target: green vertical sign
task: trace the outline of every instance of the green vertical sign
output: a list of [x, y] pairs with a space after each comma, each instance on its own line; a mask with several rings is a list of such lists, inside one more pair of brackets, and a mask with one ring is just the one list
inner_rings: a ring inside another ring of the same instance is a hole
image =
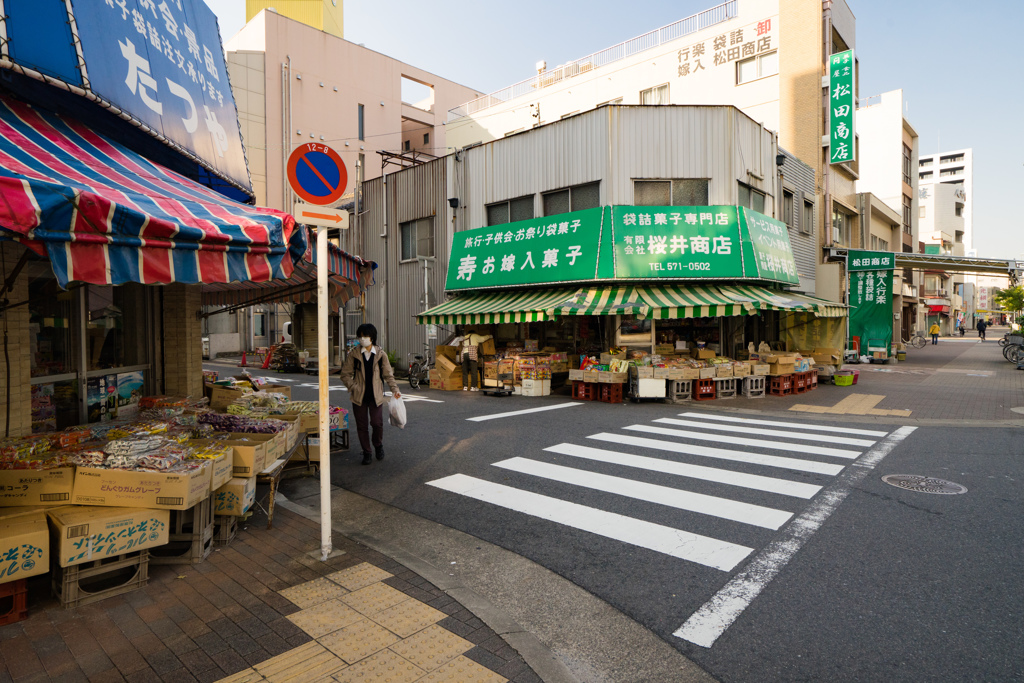
[[789, 237], [787, 226], [782, 222], [742, 206], [741, 210], [745, 226], [754, 250], [754, 270], [745, 264], [745, 275], [753, 277], [798, 285], [800, 281]]
[[849, 329], [851, 337], [859, 336], [861, 353], [869, 354], [875, 350], [885, 350], [888, 357], [893, 331], [893, 315], [892, 292], [894, 264], [894, 255], [890, 252], [852, 251], [848, 252]]
[[837, 164], [855, 161], [855, 112], [856, 108], [855, 91], [855, 62], [853, 49], [834, 54], [829, 58], [830, 88], [830, 113], [829, 117], [830, 147], [830, 163]]

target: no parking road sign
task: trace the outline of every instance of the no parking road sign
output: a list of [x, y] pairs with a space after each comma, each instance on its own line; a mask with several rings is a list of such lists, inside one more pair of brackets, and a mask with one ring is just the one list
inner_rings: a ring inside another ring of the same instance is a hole
[[288, 158], [287, 174], [290, 185], [299, 197], [310, 204], [327, 205], [337, 202], [343, 195], [347, 187], [347, 170], [342, 160], [336, 151], [326, 145], [307, 143], [295, 149]]

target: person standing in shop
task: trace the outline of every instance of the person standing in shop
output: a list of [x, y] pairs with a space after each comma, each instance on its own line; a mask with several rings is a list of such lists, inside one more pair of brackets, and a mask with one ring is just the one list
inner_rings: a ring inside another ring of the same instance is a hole
[[929, 334], [931, 335], [932, 339], [932, 345], [937, 345], [940, 332], [941, 332], [940, 327], [937, 322], [933, 322], [929, 330]]
[[492, 338], [492, 335], [481, 335], [471, 331], [467, 331], [460, 344], [460, 352], [462, 366], [463, 390], [478, 391], [479, 383], [479, 369], [480, 347], [483, 343]]
[[[374, 452], [377, 460], [383, 460], [385, 456], [383, 444], [383, 422], [384, 382], [388, 384], [394, 398], [402, 398], [389, 360], [383, 349], [377, 345], [377, 330], [373, 324], [362, 324], [355, 331], [360, 344], [347, 355], [340, 374], [341, 380], [349, 390], [363, 457], [361, 465], [371, 465]], [[372, 426], [372, 438], [370, 432]]]

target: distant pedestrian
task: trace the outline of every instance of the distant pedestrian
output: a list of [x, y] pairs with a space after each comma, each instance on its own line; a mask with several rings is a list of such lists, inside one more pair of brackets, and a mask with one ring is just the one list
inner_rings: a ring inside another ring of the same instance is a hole
[[[392, 367], [385, 351], [377, 345], [377, 330], [373, 324], [362, 324], [355, 331], [360, 344], [347, 355], [339, 377], [349, 391], [363, 457], [361, 465], [371, 465], [372, 459], [371, 444], [378, 460], [383, 460], [385, 454], [383, 444], [383, 419], [384, 385], [386, 381], [395, 398], [402, 398], [393, 374]], [[372, 426], [372, 438], [370, 432]]]
[[965, 335], [965, 326], [963, 322], [962, 321], [959, 325], [959, 333], [960, 337], [964, 337]]
[[940, 332], [941, 332], [940, 327], [937, 322], [933, 322], [929, 330], [932, 338], [932, 345], [937, 345]]
[[977, 323], [977, 328], [980, 340], [985, 342], [985, 332], [989, 324], [983, 319]]

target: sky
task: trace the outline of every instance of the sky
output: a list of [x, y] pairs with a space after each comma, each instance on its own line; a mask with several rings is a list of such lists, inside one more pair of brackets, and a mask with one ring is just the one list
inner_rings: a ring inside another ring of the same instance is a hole
[[[921, 155], [965, 148], [974, 148], [974, 245], [980, 256], [1024, 258], [1024, 219], [1010, 206], [1024, 191], [1024, 78], [1012, 65], [1017, 62], [1016, 39], [1005, 37], [1010, 27], [1024, 25], [1024, 3], [1020, 0], [983, 0], [972, 3], [950, 0], [847, 0], [857, 19], [857, 54], [860, 66], [860, 95], [865, 97], [903, 88], [907, 109], [904, 115], [919, 134]], [[483, 92], [494, 91], [532, 76], [537, 61], [545, 60], [550, 67], [571, 61], [711, 7], [715, 0], [681, 0], [628, 3], [610, 0], [590, 0], [582, 12], [578, 2], [482, 2], [478, 0], [451, 0], [436, 6], [410, 0], [350, 0], [345, 3], [345, 39]], [[244, 0], [205, 0], [217, 14], [225, 41], [244, 25]]]

